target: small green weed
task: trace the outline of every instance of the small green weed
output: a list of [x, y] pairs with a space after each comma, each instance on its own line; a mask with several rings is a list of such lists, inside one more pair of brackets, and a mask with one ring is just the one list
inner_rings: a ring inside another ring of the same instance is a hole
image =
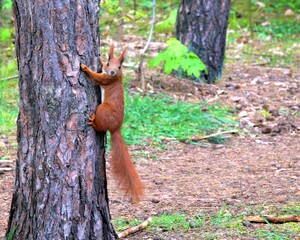
[[256, 234], [256, 236], [260, 239], [266, 239], [275, 240], [279, 240], [290, 239], [288, 238], [283, 237], [279, 235], [277, 234], [279, 233], [275, 233], [271, 231], [260, 229], [259, 229]]
[[233, 218], [231, 213], [223, 208], [222, 208], [216, 216], [211, 218], [211, 223], [216, 226], [222, 225], [229, 222], [230, 220], [231, 222]]
[[[123, 127], [123, 133], [127, 143], [130, 144], [137, 144], [137, 145], [149, 143], [149, 140], [160, 146], [164, 139], [169, 139], [190, 141], [191, 137], [195, 135], [206, 135], [207, 133], [216, 132], [219, 130], [229, 130], [237, 127], [237, 123], [229, 110], [218, 105], [208, 105], [204, 103], [193, 104], [180, 101], [164, 95], [156, 95], [152, 97], [148, 95], [144, 97], [138, 94], [136, 94], [130, 97], [126, 93], [125, 102], [125, 117]], [[208, 110], [204, 112], [202, 111], [203, 107]]]
[[258, 112], [262, 117], [268, 117], [272, 115], [267, 111], [268, 110], [263, 109]]
[[296, 234], [300, 235], [300, 224], [295, 222], [290, 222], [283, 224], [278, 226], [278, 227], [280, 231], [281, 232], [282, 232], [287, 235], [296, 235]]
[[192, 228], [197, 228], [203, 225], [204, 221], [203, 219], [199, 218], [192, 218], [185, 214], [178, 213], [168, 214], [163, 213], [163, 214], [153, 217], [152, 221], [150, 224], [151, 228], [157, 229], [159, 228], [164, 230], [165, 231], [173, 231], [186, 230]]
[[155, 67], [158, 68], [162, 63], [165, 74], [170, 74], [174, 71], [178, 72], [182, 71], [187, 74], [188, 78], [194, 76], [197, 80], [203, 71], [207, 73], [206, 67], [199, 57], [194, 53], [188, 50], [188, 48], [175, 38], [172, 38], [167, 41], [168, 48], [165, 51], [158, 54], [155, 58], [150, 61], [149, 66], [151, 68]]
[[207, 240], [215, 240], [220, 239], [220, 238], [219, 234], [213, 233], [204, 233], [203, 236], [204, 234], [204, 239]]
[[300, 202], [296, 202], [298, 203], [292, 203], [288, 205], [283, 206], [281, 209], [281, 210], [283, 214], [296, 215], [300, 216]]
[[18, 225], [16, 225], [8, 234], [5, 238], [5, 240], [13, 240], [14, 236], [15, 233], [17, 228], [18, 228]]
[[136, 219], [127, 220], [127, 219], [119, 217], [117, 217], [117, 218], [111, 221], [114, 226], [115, 230], [118, 231], [122, 231], [130, 227], [138, 225], [142, 222], [141, 221]]

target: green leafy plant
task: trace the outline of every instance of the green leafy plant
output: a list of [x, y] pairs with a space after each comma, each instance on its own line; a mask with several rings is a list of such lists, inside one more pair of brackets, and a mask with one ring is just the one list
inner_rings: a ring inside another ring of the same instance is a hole
[[168, 48], [165, 51], [158, 54], [155, 58], [150, 61], [149, 66], [151, 68], [155, 67], [158, 68], [162, 64], [164, 70], [166, 74], [170, 74], [174, 71], [179, 71], [181, 70], [189, 76], [193, 76], [196, 78], [200, 77], [202, 71], [205, 71], [207, 73], [206, 67], [199, 57], [194, 53], [188, 50], [188, 48], [175, 38], [172, 38], [167, 41]]

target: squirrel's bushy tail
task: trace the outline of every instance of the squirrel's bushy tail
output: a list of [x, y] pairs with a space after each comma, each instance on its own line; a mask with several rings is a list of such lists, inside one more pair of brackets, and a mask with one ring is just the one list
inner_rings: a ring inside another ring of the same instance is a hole
[[128, 195], [135, 201], [139, 201], [143, 195], [144, 188], [140, 178], [132, 162], [131, 163], [131, 158], [129, 154], [128, 149], [121, 134], [120, 130], [111, 133], [111, 162], [112, 170], [118, 181], [121, 186], [124, 187], [126, 195]]

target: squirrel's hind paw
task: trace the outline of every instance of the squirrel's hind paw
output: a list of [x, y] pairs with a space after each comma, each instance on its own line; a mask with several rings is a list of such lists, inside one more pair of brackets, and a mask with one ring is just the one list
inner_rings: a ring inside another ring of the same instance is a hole
[[95, 120], [95, 114], [93, 114], [88, 118], [89, 122], [90, 120], [89, 125], [93, 125], [92, 124]]

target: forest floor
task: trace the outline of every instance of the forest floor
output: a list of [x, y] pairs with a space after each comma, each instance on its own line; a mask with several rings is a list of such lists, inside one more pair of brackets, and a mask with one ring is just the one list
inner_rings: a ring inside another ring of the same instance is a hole
[[[195, 102], [204, 100], [211, 103], [219, 102], [237, 112], [240, 129], [239, 133], [228, 137], [226, 143], [218, 144], [204, 141], [197, 145], [165, 139], [165, 147], [139, 146], [131, 146], [130, 150], [134, 161], [145, 185], [145, 198], [138, 204], [130, 204], [128, 200], [120, 194], [120, 188], [116, 184], [108, 166], [108, 183], [111, 215], [113, 220], [119, 218], [143, 220], [161, 214], [183, 213], [193, 217], [199, 214], [206, 214], [206, 219], [215, 218], [220, 214], [221, 208], [225, 212], [230, 210], [231, 217], [238, 216], [257, 215], [256, 209], [263, 214], [276, 214], [280, 213], [289, 206], [297, 206], [298, 216], [300, 197], [300, 72], [291, 69], [267, 68], [256, 66], [243, 66], [227, 65], [223, 79], [215, 85], [200, 84], [183, 80], [179, 80], [163, 75], [157, 77], [159, 81], [149, 80], [155, 91], [166, 93], [184, 101]], [[128, 237], [128, 239], [285, 239], [300, 239], [299, 224], [296, 230], [287, 229], [291, 233], [283, 238], [275, 238], [259, 235], [259, 229], [272, 231], [272, 227], [265, 224], [250, 224], [240, 225], [241, 230], [237, 230], [237, 225], [229, 226], [209, 224], [207, 220], [201, 228], [179, 229], [167, 230], [163, 228], [152, 230], [143, 230]], [[0, 172], [0, 239], [2, 239], [6, 226], [9, 212], [14, 180], [14, 171]], [[16, 143], [15, 136], [8, 136], [0, 140], [1, 147], [10, 152], [10, 159], [16, 159]], [[135, 91], [134, 82], [129, 87]], [[6, 163], [7, 167], [11, 167], [14, 163]]]

